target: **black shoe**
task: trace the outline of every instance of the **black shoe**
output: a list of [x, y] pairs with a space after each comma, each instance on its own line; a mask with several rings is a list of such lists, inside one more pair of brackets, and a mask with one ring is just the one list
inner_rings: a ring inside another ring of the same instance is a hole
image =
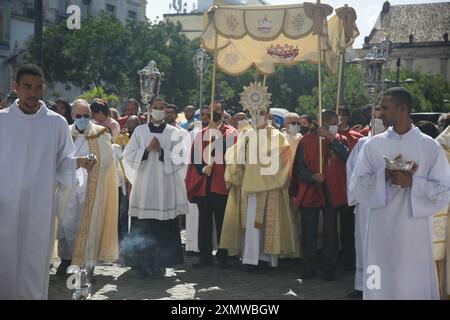
[[363, 292], [358, 290], [354, 290], [346, 296], [349, 298], [354, 299], [362, 299], [363, 297]]
[[245, 272], [258, 272], [258, 266], [254, 265], [248, 265], [247, 264], [243, 265], [243, 267]]
[[199, 252], [191, 251], [185, 251], [185, 255], [189, 257], [198, 256], [200, 256], [200, 253]]
[[334, 273], [326, 273], [322, 275], [322, 279], [325, 281], [333, 281], [335, 280], [335, 276]]
[[315, 278], [316, 274], [315, 270], [306, 270], [304, 271], [303, 271], [302, 275], [302, 279], [306, 280], [309, 279]]
[[213, 262], [212, 261], [208, 262], [205, 262], [201, 261], [197, 263], [195, 263], [192, 265], [194, 269], [198, 269], [202, 268], [211, 267], [213, 266]]
[[71, 260], [61, 259], [61, 262], [57, 269], [56, 274], [58, 276], [65, 276], [67, 272], [67, 268], [71, 265]]
[[166, 268], [164, 267], [160, 267], [160, 268], [152, 270], [150, 273], [150, 277], [154, 279], [163, 279], [165, 275], [166, 271]]
[[219, 269], [223, 269], [228, 268], [228, 265], [227, 260], [219, 260], [218, 267]]

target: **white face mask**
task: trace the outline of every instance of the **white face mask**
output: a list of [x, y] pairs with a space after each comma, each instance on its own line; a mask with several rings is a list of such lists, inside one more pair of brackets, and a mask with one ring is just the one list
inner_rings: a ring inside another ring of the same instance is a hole
[[245, 120], [242, 120], [238, 121], [238, 128], [241, 129], [242, 129], [248, 126], [249, 125], [249, 121], [244, 119]]
[[300, 132], [300, 128], [299, 124], [289, 124], [286, 129], [287, 129], [287, 130], [291, 135], [295, 135], [299, 133]]
[[378, 118], [375, 118], [374, 121], [374, 134], [376, 135], [381, 133], [385, 131], [385, 128], [382, 120]]
[[329, 128], [329, 130], [328, 130], [331, 134], [336, 135], [338, 131], [338, 126], [336, 125], [330, 125]]
[[160, 110], [152, 109], [151, 113], [152, 117], [155, 121], [162, 121], [165, 117], [165, 110]]

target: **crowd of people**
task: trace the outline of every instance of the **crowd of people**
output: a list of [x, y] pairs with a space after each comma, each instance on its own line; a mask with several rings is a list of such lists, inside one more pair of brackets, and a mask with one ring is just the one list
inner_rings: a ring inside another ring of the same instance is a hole
[[[198, 256], [198, 260], [192, 267], [198, 269], [214, 267], [227, 268], [231, 257], [238, 258], [244, 269], [251, 272], [267, 272], [276, 268], [286, 259], [299, 259], [299, 273], [305, 281], [319, 276], [325, 281], [335, 281], [339, 262], [347, 272], [355, 272], [355, 289], [349, 297], [369, 299], [438, 299], [450, 294], [450, 263], [435, 265], [433, 218], [441, 212], [446, 212], [450, 198], [450, 114], [441, 118], [438, 126], [430, 122], [411, 124], [412, 95], [404, 88], [391, 88], [384, 93], [372, 119], [372, 107], [368, 106], [361, 111], [367, 123], [350, 127], [350, 111], [342, 105], [337, 111], [325, 110], [321, 116], [321, 126], [310, 116], [287, 113], [282, 124], [278, 124], [269, 110], [262, 108], [255, 114], [226, 112], [223, 102], [218, 96], [212, 106], [205, 105], [199, 109], [199, 121], [195, 118], [196, 108], [188, 105], [181, 114], [177, 106], [158, 96], [154, 97], [145, 111], [135, 99], [127, 100], [122, 117], [102, 99], [42, 102], [44, 74], [37, 65], [24, 65], [18, 70], [14, 86], [17, 97], [3, 102], [0, 114], [0, 177], [3, 191], [0, 195], [0, 262], [0, 299], [47, 299], [50, 264], [56, 239], [58, 257], [62, 260], [55, 274], [66, 277], [68, 267], [74, 265], [87, 269], [90, 281], [95, 281], [94, 268], [100, 261], [114, 261], [129, 267], [141, 279], [162, 278], [168, 267], [183, 264], [185, 255]], [[182, 228], [186, 228], [184, 248], [180, 234]], [[447, 239], [447, 259], [450, 251]]]

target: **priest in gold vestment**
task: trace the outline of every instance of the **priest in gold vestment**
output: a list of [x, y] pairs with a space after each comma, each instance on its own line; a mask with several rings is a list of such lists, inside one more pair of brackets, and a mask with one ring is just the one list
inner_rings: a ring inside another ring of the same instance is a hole
[[118, 200], [117, 173], [114, 161], [111, 143], [111, 137], [106, 128], [95, 124], [90, 121], [90, 109], [87, 101], [80, 99], [74, 102], [72, 114], [75, 122], [70, 128], [71, 133], [76, 149], [76, 154], [83, 156], [94, 154], [98, 161], [89, 172], [82, 168], [76, 170], [76, 184], [73, 189], [58, 193], [59, 203], [62, 218], [59, 222], [58, 231], [58, 253], [62, 260], [57, 273], [63, 275], [69, 265], [74, 265], [88, 269], [91, 277], [98, 260], [115, 261], [118, 257]]
[[298, 238], [294, 220], [289, 206], [288, 183], [289, 173], [292, 159], [289, 144], [283, 134], [268, 124], [268, 110], [262, 109], [253, 124], [253, 128], [248, 129], [244, 134], [239, 137], [237, 144], [228, 150], [226, 156], [226, 162], [225, 181], [230, 190], [226, 208], [220, 243], [220, 247], [228, 250], [229, 255], [237, 255], [242, 256], [242, 264], [247, 265], [259, 266], [261, 260], [273, 267], [278, 266], [278, 257], [298, 257], [299, 251]]

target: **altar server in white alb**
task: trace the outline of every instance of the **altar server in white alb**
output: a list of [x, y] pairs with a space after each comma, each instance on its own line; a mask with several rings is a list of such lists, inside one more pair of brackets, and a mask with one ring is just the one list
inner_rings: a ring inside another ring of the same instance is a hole
[[[365, 273], [363, 299], [438, 299], [438, 287], [436, 270], [433, 258], [433, 242], [432, 217], [434, 213], [445, 208], [450, 198], [450, 169], [443, 151], [437, 142], [422, 133], [410, 123], [410, 116], [412, 101], [410, 93], [405, 88], [391, 88], [384, 93], [381, 102], [381, 116], [386, 126], [391, 126], [387, 131], [374, 137], [367, 142], [358, 158], [350, 183], [350, 190], [357, 203], [370, 209], [367, 218], [367, 229], [364, 246], [364, 267]], [[384, 155], [393, 161], [399, 154], [406, 161], [415, 163], [412, 172], [387, 169]]]
[[[367, 220], [367, 211], [370, 210], [359, 204], [353, 197], [352, 193], [349, 190], [348, 194], [348, 204], [351, 206], [355, 206], [354, 215], [355, 213], [355, 256], [356, 260], [355, 281], [354, 291], [349, 294], [349, 297], [354, 298], [362, 298], [364, 283], [364, 270], [363, 272], [364, 265], [363, 261], [364, 257], [363, 250]], [[368, 136], [359, 139], [351, 152], [346, 164], [347, 178], [347, 188], [349, 189], [350, 180], [354, 170], [358, 156], [361, 152], [365, 144], [372, 136]], [[383, 121], [379, 118], [374, 118], [374, 135], [380, 134], [386, 130], [384, 126]]]
[[[123, 153], [125, 172], [132, 185], [130, 200], [129, 214], [131, 218], [131, 232], [121, 245], [121, 250], [126, 264], [139, 272], [141, 276], [161, 277], [166, 272], [164, 268], [183, 263], [178, 215], [186, 213], [187, 205], [185, 197], [180, 197], [181, 192], [175, 188], [181, 188], [185, 186], [176, 184], [175, 174], [183, 168], [183, 154], [175, 156], [173, 152], [179, 141], [179, 130], [164, 121], [166, 104], [163, 98], [155, 97], [151, 104], [151, 122], [136, 128]], [[180, 151], [184, 150], [182, 146], [178, 146]]]
[[66, 119], [49, 110], [41, 99], [44, 87], [44, 76], [42, 71], [37, 65], [23, 65], [17, 72], [14, 88], [19, 98], [10, 107], [0, 111], [0, 254], [0, 299], [46, 299], [48, 294], [50, 260], [53, 249], [55, 216], [57, 204], [55, 194], [57, 183], [62, 186], [73, 187], [76, 167], [92, 168], [95, 162], [73, 156], [75, 151]]

